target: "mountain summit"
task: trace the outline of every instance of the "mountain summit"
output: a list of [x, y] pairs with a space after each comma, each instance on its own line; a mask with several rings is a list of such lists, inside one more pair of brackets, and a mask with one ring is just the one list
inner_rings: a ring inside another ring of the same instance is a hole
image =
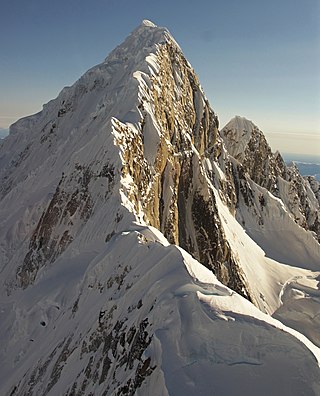
[[296, 169], [286, 167], [280, 155], [272, 153], [261, 131], [247, 120], [237, 117], [219, 132], [218, 118], [209, 103], [192, 68], [168, 30], [145, 20], [100, 64], [87, 71], [73, 86], [65, 88], [37, 114], [22, 119], [11, 126], [9, 136], [0, 143], [0, 182], [1, 344], [0, 393], [4, 395], [205, 395], [213, 393], [220, 395], [254, 394], [261, 395], [318, 395], [320, 391], [318, 315], [319, 303], [319, 184], [314, 180], [302, 178]]

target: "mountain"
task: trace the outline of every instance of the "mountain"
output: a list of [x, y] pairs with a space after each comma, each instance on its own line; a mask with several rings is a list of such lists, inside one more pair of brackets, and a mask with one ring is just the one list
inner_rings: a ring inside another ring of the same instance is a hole
[[46, 104], [40, 113], [21, 119], [10, 127], [10, 135], [0, 143], [0, 182], [1, 342], [0, 392], [4, 395], [189, 395], [200, 394], [318, 395], [320, 391], [318, 318], [319, 298], [318, 284], [320, 247], [318, 240], [319, 185], [302, 180], [297, 170], [286, 167], [279, 154], [272, 154], [263, 135], [251, 122], [238, 117], [219, 132], [218, 118], [207, 100], [194, 71], [170, 33], [148, 21], [144, 22], [101, 63], [89, 70], [72, 86], [63, 89], [57, 98]]
[[240, 117], [235, 117], [222, 129], [221, 134], [228, 151], [233, 157], [240, 161], [245, 170], [253, 181], [265, 188], [271, 193], [282, 200], [288, 210], [298, 224], [307, 230], [314, 231], [316, 240], [320, 241], [320, 199], [319, 197], [320, 185], [315, 178], [303, 178], [294, 163], [287, 167], [279, 152], [273, 154], [262, 132], [252, 122]]

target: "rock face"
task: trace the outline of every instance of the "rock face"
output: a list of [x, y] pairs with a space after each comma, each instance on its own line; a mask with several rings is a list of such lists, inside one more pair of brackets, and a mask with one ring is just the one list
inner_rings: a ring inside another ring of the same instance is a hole
[[[10, 395], [149, 395], [151, 388], [156, 395], [205, 394], [215, 388], [217, 394], [236, 394], [249, 391], [258, 394], [282, 394], [284, 388], [294, 394], [319, 394], [318, 349], [305, 337], [258, 310], [271, 314], [308, 336], [316, 345], [320, 343], [314, 327], [302, 317], [289, 323], [286, 307], [301, 309], [290, 300], [289, 278], [308, 279], [308, 295], [301, 299], [305, 311], [311, 295], [316, 300], [315, 284], [320, 248], [315, 236], [319, 237], [319, 184], [310, 179], [303, 179], [295, 168], [286, 167], [280, 155], [272, 153], [262, 133], [248, 120], [236, 118], [219, 133], [218, 118], [208, 103], [194, 71], [167, 30], [145, 20], [104, 62], [92, 68], [71, 87], [66, 88], [39, 113], [18, 121], [0, 147], [1, 206], [0, 241], [1, 278], [1, 348], [0, 393]], [[287, 236], [278, 237], [280, 245], [290, 240], [305, 245], [305, 250], [283, 251], [275, 245], [268, 250], [268, 231], [277, 229], [277, 215], [288, 226]]]
[[146, 60], [152, 65], [156, 63], [157, 67], [151, 70], [151, 76], [136, 72], [135, 77], [141, 81], [139, 110], [141, 119], [137, 129], [115, 120], [116, 141], [121, 151], [123, 160], [122, 175], [124, 179], [129, 176], [132, 181], [127, 192], [130, 201], [134, 204], [135, 212], [145, 222], [161, 230], [169, 241], [182, 247], [214, 272], [221, 281], [249, 299], [250, 295], [244, 276], [233, 255], [220, 223], [214, 195], [208, 179], [208, 175], [204, 165], [206, 157], [213, 150], [218, 138], [218, 120], [205, 97], [194, 72], [173, 40], [168, 36], [165, 44], [159, 47], [155, 57]]

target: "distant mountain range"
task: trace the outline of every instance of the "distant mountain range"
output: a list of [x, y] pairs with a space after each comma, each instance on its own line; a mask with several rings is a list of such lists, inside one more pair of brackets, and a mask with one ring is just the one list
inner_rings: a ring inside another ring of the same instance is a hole
[[316, 180], [320, 181], [320, 155], [318, 156], [310, 155], [288, 154], [284, 154], [283, 156], [287, 164], [294, 162], [303, 176], [313, 176], [317, 179]]
[[301, 174], [305, 176], [313, 176], [317, 179], [316, 180], [320, 181], [320, 164], [314, 164], [310, 163], [300, 162], [295, 161], [295, 163], [297, 166]]

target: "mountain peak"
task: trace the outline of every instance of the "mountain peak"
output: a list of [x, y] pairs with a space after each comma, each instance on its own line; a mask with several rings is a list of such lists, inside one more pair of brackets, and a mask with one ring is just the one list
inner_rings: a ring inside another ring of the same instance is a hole
[[223, 127], [221, 131], [221, 135], [226, 144], [229, 151], [236, 159], [242, 161], [244, 154], [249, 143], [250, 142], [255, 131], [259, 131], [258, 127], [251, 121], [243, 117], [236, 115]]
[[156, 25], [151, 21], [146, 19], [144, 19], [141, 24], [141, 26], [152, 27], [154, 28], [158, 26]]
[[127, 62], [127, 58], [128, 56], [137, 60], [141, 54], [143, 59], [145, 58], [148, 52], [154, 52], [156, 44], [161, 44], [165, 42], [169, 37], [171, 41], [174, 41], [170, 34], [166, 28], [157, 26], [152, 22], [146, 19], [130, 33], [122, 43], [113, 50], [105, 60], [105, 61], [110, 60], [114, 61], [115, 60], [123, 62]]
[[[281, 158], [274, 159], [261, 131], [250, 121], [237, 116], [225, 127], [219, 137], [217, 117], [205, 96], [197, 76], [168, 31], [145, 20], [103, 62], [86, 72], [72, 87], [66, 88], [39, 113], [21, 120], [12, 126], [12, 133], [0, 145], [0, 335], [0, 394], [22, 395], [39, 394], [91, 395], [208, 394], [214, 389], [221, 394], [280, 394], [287, 388], [293, 396], [320, 393], [319, 365], [320, 350], [305, 337], [267, 315], [276, 312], [278, 318], [303, 333], [319, 346], [320, 319], [313, 314], [319, 311], [318, 284], [320, 247], [310, 231], [299, 226], [309, 217], [313, 233], [318, 232], [319, 206], [313, 191], [319, 191], [317, 184], [310, 187], [291, 170], [282, 172]], [[301, 212], [299, 196], [305, 204], [305, 215]], [[298, 322], [290, 322], [294, 310]]]
[[232, 129], [237, 128], [235, 129], [240, 129], [247, 132], [251, 132], [252, 129], [256, 128], [255, 124], [250, 120], [247, 119], [247, 118], [237, 115], [235, 115], [226, 125], [223, 129]]

